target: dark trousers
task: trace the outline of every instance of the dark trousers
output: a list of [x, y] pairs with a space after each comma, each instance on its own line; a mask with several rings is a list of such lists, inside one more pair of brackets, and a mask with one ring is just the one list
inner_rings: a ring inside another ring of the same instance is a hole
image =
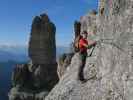
[[84, 73], [83, 73], [86, 61], [87, 54], [87, 50], [86, 52], [79, 52], [82, 62], [81, 66], [79, 68], [78, 76], [79, 80], [82, 80], [80, 81], [85, 80], [84, 77]]

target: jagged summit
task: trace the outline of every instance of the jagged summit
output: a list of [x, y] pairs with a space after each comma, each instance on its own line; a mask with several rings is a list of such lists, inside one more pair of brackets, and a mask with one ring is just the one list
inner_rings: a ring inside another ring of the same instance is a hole
[[38, 64], [50, 64], [54, 63], [55, 65], [56, 61], [56, 49], [55, 34], [56, 30], [55, 26], [50, 20], [47, 14], [41, 14], [40, 16], [36, 16], [33, 20], [32, 26], [30, 39], [29, 44], [29, 56], [31, 59], [33, 63]]
[[50, 20], [47, 14], [45, 13], [40, 15], [43, 21], [46, 22], [50, 22]]
[[43, 14], [39, 16], [36, 16], [33, 20], [30, 37], [28, 50], [29, 58], [32, 60], [27, 64], [17, 64], [15, 68], [12, 77], [12, 83], [13, 87], [10, 92], [9, 95], [9, 100], [42, 100], [54, 86], [58, 81], [58, 78], [56, 70], [57, 70], [56, 55], [56, 48], [55, 35], [56, 29], [55, 25], [51, 22], [47, 14]]

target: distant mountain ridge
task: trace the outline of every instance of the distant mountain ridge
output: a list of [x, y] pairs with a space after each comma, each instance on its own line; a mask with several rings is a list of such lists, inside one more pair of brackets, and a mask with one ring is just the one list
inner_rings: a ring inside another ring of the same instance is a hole
[[27, 47], [25, 46], [14, 46], [4, 45], [0, 45], [0, 62], [6, 62], [11, 60], [12, 61], [21, 61], [19, 62], [23, 61], [27, 61], [28, 60]]
[[[28, 55], [28, 47], [26, 46], [12, 45], [0, 45], [0, 62], [15, 61], [17, 61], [21, 62], [29, 60]], [[65, 52], [68, 52], [69, 50], [69, 48], [68, 47], [58, 46], [57, 47], [57, 52], [56, 50], [57, 54], [57, 58], [58, 57]]]

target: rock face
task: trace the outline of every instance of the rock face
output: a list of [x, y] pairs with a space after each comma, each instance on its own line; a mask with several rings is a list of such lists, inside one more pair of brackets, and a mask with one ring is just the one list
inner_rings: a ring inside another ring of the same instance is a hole
[[37, 16], [35, 17], [32, 24], [31, 35], [29, 43], [29, 57], [31, 58], [31, 62], [30, 62], [27, 64], [18, 64], [15, 68], [12, 77], [12, 84], [13, 88], [11, 90], [9, 94], [9, 100], [43, 100], [48, 93], [54, 86], [58, 81], [57, 71], [56, 54], [55, 36], [55, 32], [56, 30], [55, 26], [50, 20], [46, 14], [41, 14], [43, 15]]
[[31, 35], [29, 45], [29, 56], [32, 60], [33, 64], [35, 63], [36, 64], [49, 64], [54, 63], [55, 65], [56, 61], [56, 55], [55, 34], [56, 30], [55, 25], [51, 22], [50, 21], [47, 15], [45, 14], [44, 14], [39, 17], [38, 16], [34, 18], [31, 31]]
[[[89, 15], [84, 16], [81, 20], [81, 31], [84, 30], [91, 30], [91, 26], [96, 25], [96, 36], [98, 37], [99, 41], [97, 44], [91, 57], [88, 57], [86, 63], [84, 70], [84, 75], [87, 80], [88, 78], [88, 81], [84, 83], [80, 82], [77, 78], [78, 74], [78, 69], [80, 65], [81, 61], [78, 53], [74, 55], [70, 64], [67, 68], [69, 69], [65, 71], [65, 73], [60, 80], [60, 81], [44, 100], [132, 100], [133, 96], [133, 42], [133, 1], [131, 0], [99, 0], [99, 14], [93, 17]], [[96, 23], [92, 24], [90, 24], [94, 22]]]
[[83, 31], [87, 31], [88, 33], [93, 32], [97, 33], [96, 32], [96, 28], [97, 29], [96, 25], [96, 21], [97, 15], [96, 16], [97, 12], [94, 10], [93, 9], [90, 13], [84, 16], [82, 16], [80, 21], [81, 25], [81, 34]]
[[68, 66], [70, 65], [72, 57], [73, 57], [74, 53], [66, 53], [68, 54], [65, 53], [59, 57], [58, 63], [58, 67], [57, 71], [59, 79], [61, 79], [61, 78], [65, 73], [67, 69]]
[[76, 38], [79, 34], [80, 36], [81, 28], [81, 23], [77, 21], [74, 22], [74, 28], [75, 36]]

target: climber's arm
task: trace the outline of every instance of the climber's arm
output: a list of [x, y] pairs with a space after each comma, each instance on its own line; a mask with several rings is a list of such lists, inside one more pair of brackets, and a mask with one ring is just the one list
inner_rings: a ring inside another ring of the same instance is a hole
[[83, 46], [87, 48], [88, 48], [88, 45], [84, 43]]
[[92, 45], [96, 44], [96, 41], [89, 40], [88, 43], [88, 45]]
[[95, 46], [97, 42], [95, 41], [93, 41], [89, 40], [88, 45], [87, 49], [88, 48], [89, 49], [94, 46]]

